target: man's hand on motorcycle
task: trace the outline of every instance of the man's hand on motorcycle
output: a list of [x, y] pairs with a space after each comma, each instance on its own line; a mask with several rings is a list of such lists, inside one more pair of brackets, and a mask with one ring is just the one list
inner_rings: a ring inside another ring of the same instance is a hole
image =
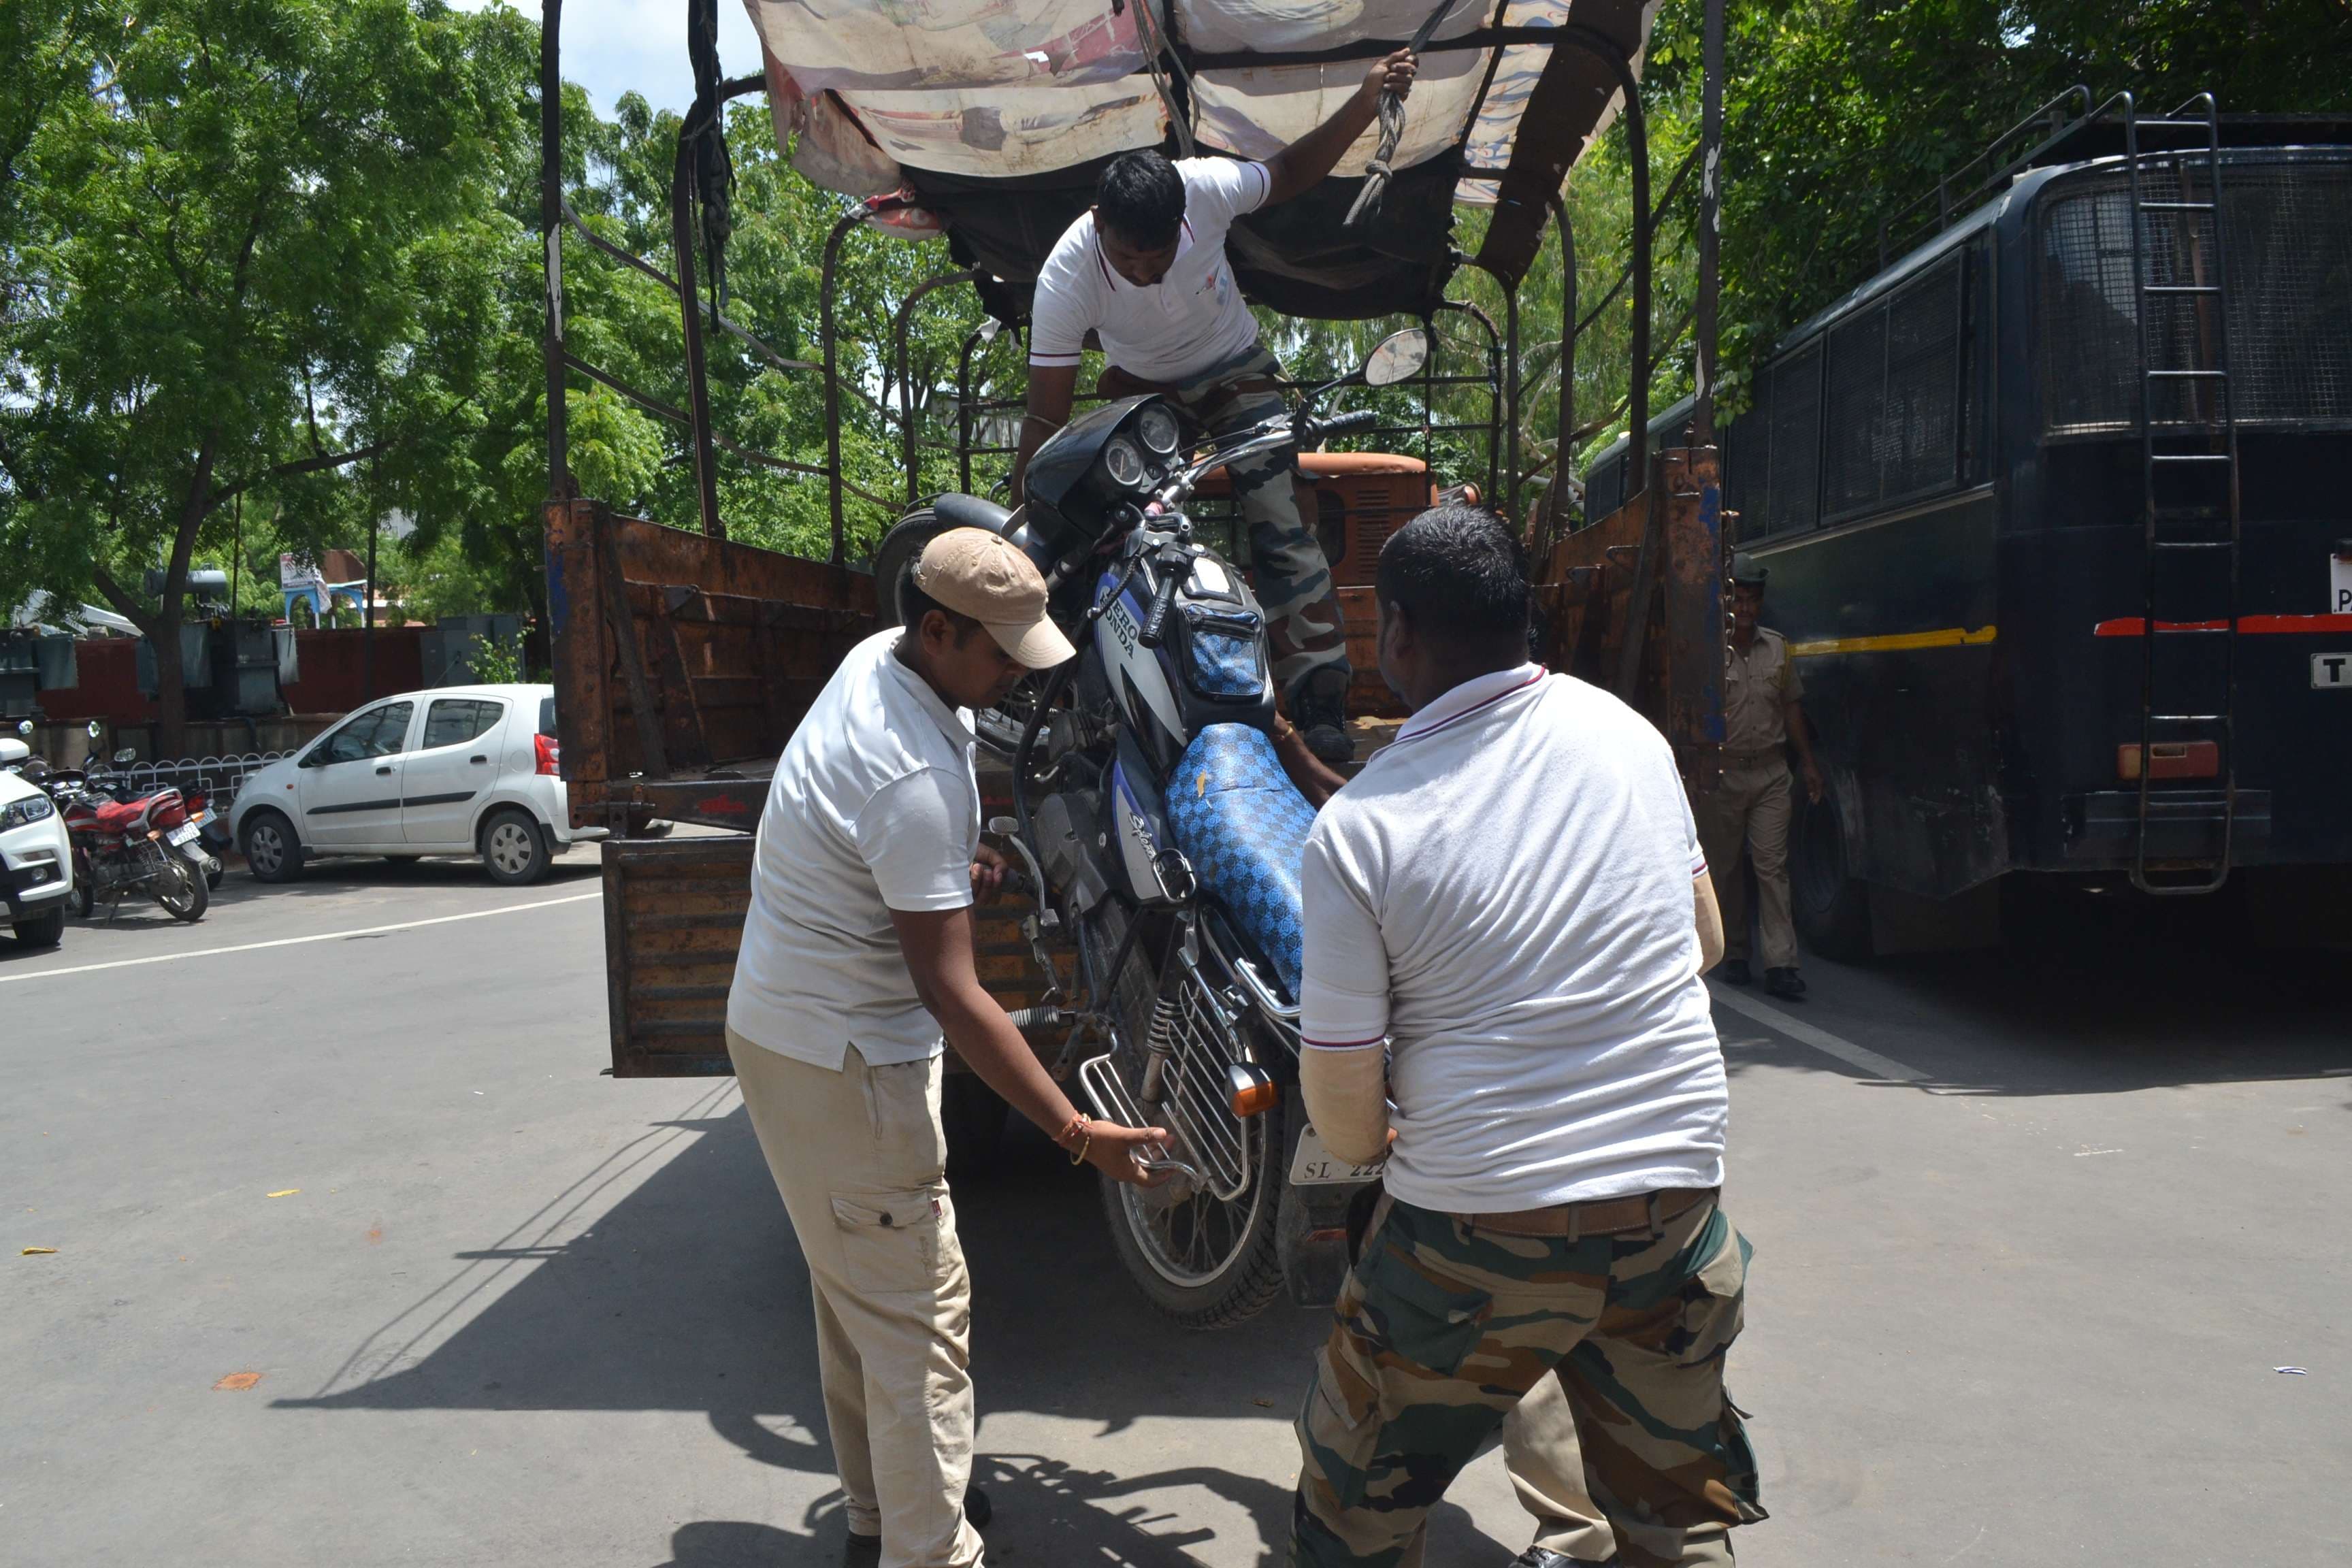
[[1090, 1139], [1085, 1161], [1113, 1179], [1144, 1187], [1158, 1186], [1169, 1179], [1169, 1172], [1144, 1170], [1139, 1162], [1163, 1156], [1171, 1135], [1160, 1128], [1135, 1129], [1089, 1117], [1087, 1125]]
[[971, 884], [976, 901], [993, 898], [1000, 889], [1010, 868], [1009, 863], [1001, 853], [986, 844], [981, 844], [970, 867]]
[[1373, 94], [1392, 90], [1401, 99], [1408, 98], [1417, 69], [1417, 58], [1410, 48], [1400, 48], [1373, 64], [1366, 79], [1366, 90]]

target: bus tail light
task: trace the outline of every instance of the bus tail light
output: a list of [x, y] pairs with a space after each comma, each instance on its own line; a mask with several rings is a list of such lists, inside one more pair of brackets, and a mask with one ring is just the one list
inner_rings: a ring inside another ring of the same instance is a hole
[[[2219, 777], [2220, 768], [2220, 744], [2210, 740], [2177, 742], [2156, 742], [2148, 747], [2148, 773], [2151, 780]], [[2137, 783], [2141, 775], [2143, 747], [2134, 742], [2117, 746], [2117, 776], [2126, 783]]]

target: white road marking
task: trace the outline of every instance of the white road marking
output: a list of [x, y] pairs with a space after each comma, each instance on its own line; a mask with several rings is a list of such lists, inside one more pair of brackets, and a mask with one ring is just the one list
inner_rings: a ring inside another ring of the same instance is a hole
[[370, 927], [193, 951], [50, 969], [22, 974], [0, 974], [0, 984], [128, 967], [385, 933], [524, 911], [601, 899], [601, 890], [487, 910]]
[[1821, 1028], [1712, 980], [1707, 984], [1715, 1001], [1798, 1042], [1885, 1080], [1920, 1083], [1928, 1082], [1928, 1075]]

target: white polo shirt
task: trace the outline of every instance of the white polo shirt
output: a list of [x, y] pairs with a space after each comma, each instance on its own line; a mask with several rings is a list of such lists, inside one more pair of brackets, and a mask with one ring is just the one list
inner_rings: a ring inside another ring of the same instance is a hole
[[1083, 215], [1061, 236], [1041, 268], [1034, 294], [1030, 364], [1041, 366], [1076, 365], [1087, 331], [1093, 329], [1109, 363], [1143, 380], [1163, 384], [1180, 381], [1246, 353], [1257, 341], [1257, 327], [1238, 288], [1224, 246], [1233, 220], [1263, 205], [1272, 187], [1265, 164], [1201, 156], [1174, 163], [1185, 185], [1186, 206], [1174, 262], [1158, 285], [1139, 287], [1116, 272], [1102, 253], [1092, 210]]
[[918, 998], [889, 913], [958, 909], [974, 901], [969, 874], [981, 826], [969, 714], [950, 706], [892, 651], [902, 633], [895, 627], [863, 640], [845, 657], [793, 735], [780, 759], [757, 834], [751, 902], [728, 1004], [728, 1026], [757, 1045], [804, 1062], [838, 1070], [851, 1044], [870, 1066], [925, 1059], [941, 1051], [941, 1031]]
[[1531, 664], [1465, 682], [1423, 710], [1320, 812], [1305, 850], [1302, 1028], [1309, 1049], [1388, 1049], [1394, 1142], [1385, 1184], [1399, 1200], [1447, 1213], [1496, 1213], [1722, 1183], [1727, 1079], [1700, 972], [1692, 881], [1706, 868], [1668, 743], [1634, 710], [1601, 689]]

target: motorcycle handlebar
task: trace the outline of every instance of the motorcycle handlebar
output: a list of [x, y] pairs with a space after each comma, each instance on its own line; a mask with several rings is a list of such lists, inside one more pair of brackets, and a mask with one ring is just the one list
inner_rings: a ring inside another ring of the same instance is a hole
[[1377, 425], [1379, 417], [1377, 410], [1361, 409], [1351, 411], [1325, 419], [1314, 421], [1310, 427], [1319, 437], [1370, 428]]

